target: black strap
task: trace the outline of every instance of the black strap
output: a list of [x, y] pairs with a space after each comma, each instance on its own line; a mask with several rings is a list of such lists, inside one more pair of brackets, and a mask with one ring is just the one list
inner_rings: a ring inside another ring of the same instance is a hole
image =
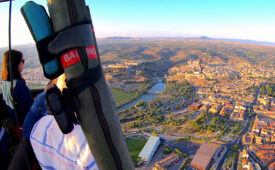
[[[37, 42], [36, 45], [38, 51], [40, 63], [41, 63], [43, 70], [44, 76], [49, 79], [53, 79], [57, 77], [63, 73], [64, 73], [64, 70], [59, 59], [58, 60], [59, 55], [55, 55], [50, 53], [48, 50], [48, 44], [55, 38], [56, 34], [53, 34]], [[52, 61], [57, 58], [58, 59], [57, 61], [58, 67], [57, 71], [55, 73], [51, 74], [50, 74], [46, 71], [45, 67], [48, 62]]]
[[46, 37], [37, 42], [36, 41], [36, 46], [38, 50], [39, 58], [42, 65], [43, 65], [57, 57], [59, 56], [57, 55], [51, 54], [48, 50], [48, 44], [55, 38], [57, 34], [53, 34], [51, 35]]
[[67, 82], [67, 85], [72, 93], [77, 96], [78, 95], [84, 90], [94, 85], [97, 81], [103, 74], [102, 75], [102, 70], [101, 66], [96, 67], [98, 68], [89, 69], [84, 71], [82, 75], [76, 78], [73, 78]]

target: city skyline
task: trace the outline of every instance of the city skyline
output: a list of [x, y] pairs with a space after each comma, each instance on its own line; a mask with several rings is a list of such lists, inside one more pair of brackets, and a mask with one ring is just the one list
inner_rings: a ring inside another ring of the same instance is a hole
[[[275, 15], [272, 11], [275, 2], [270, 0], [258, 1], [257, 0], [251, 1], [245, 0], [240, 2], [236, 0], [229, 1], [207, 0], [191, 0], [157, 1], [153, 0], [149, 1], [142, 0], [138, 1], [134, 0], [133, 1], [113, 0], [109, 1], [103, 0], [86, 1], [90, 8], [97, 38], [118, 36], [141, 37], [192, 37], [207, 36], [213, 38], [243, 39], [260, 41], [275, 42], [275, 35], [273, 31], [275, 28], [275, 21], [272, 21]], [[30, 43], [34, 42], [23, 18], [20, 12], [20, 8], [27, 1], [13, 1], [12, 28], [12, 44], [14, 45]], [[0, 3], [0, 14], [1, 22], [6, 24], [0, 28], [0, 36], [2, 37], [0, 41], [0, 46], [7, 46], [8, 42], [8, 3]], [[46, 1], [34, 1], [40, 4], [47, 8]]]

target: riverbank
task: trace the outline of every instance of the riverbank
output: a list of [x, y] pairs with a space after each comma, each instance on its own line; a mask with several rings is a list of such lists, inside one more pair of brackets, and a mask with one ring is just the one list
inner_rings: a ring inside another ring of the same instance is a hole
[[[149, 89], [153, 86], [153, 82], [148, 82], [144, 84], [138, 92], [125, 92], [119, 89], [114, 89], [113, 87], [112, 92], [115, 99], [116, 107], [118, 108], [122, 107], [135, 100], [139, 98]], [[126, 97], [127, 96], [129, 97]]]
[[[161, 94], [146, 94], [144, 90], [141, 97], [138, 98], [118, 108], [118, 110], [119, 112], [127, 109], [130, 108], [130, 107], [135, 105], [139, 102], [143, 100], [144, 102], [148, 102], [158, 97]], [[165, 88], [165, 83], [164, 83], [159, 82], [155, 84], [149, 88], [146, 89], [149, 89], [145, 91], [155, 91], [162, 92]]]
[[132, 93], [128, 92], [118, 91], [118, 89], [112, 89], [112, 92], [115, 100], [116, 106], [117, 108], [127, 104], [128, 103], [138, 98], [143, 94], [141, 93]]

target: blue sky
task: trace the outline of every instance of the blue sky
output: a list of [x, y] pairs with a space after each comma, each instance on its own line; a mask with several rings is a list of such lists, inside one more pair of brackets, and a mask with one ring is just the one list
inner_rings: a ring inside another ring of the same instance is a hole
[[[194, 36], [207, 36], [217, 38], [228, 38], [245, 39], [275, 42], [275, 0], [85, 0], [90, 7], [97, 37], [120, 36], [147, 37], [166, 37], [183, 36], [187, 37]], [[20, 13], [20, 7], [27, 1], [21, 0], [17, 0], [13, 2], [14, 6], [13, 11], [12, 36], [13, 44], [23, 44], [33, 42], [32, 38]], [[0, 17], [1, 21], [0, 34], [0, 46], [6, 46], [8, 38], [7, 34], [8, 24], [8, 3], [0, 3]], [[34, 0], [34, 1], [47, 7], [46, 0]]]

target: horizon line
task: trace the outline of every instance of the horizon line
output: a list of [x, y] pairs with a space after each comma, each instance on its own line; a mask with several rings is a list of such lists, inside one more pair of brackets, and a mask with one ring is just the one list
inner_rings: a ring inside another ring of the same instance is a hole
[[[213, 38], [208, 36], [108, 36], [104, 37], [99, 37], [95, 39], [104, 39], [119, 38], [124, 39], [122, 38], [129, 39], [194, 39], [211, 40], [215, 40], [227, 42], [232, 42], [248, 44], [262, 45], [271, 46], [275, 46], [275, 40], [274, 42], [270, 41], [256, 40], [250, 39], [228, 38], [218, 37]], [[18, 46], [31, 45], [35, 45], [35, 42], [28, 42], [30, 43], [19, 44], [15, 44], [11, 46]], [[8, 48], [8, 44], [7, 46], [0, 46], [0, 48]], [[246, 42], [244, 41], [248, 41], [249, 42]]]

